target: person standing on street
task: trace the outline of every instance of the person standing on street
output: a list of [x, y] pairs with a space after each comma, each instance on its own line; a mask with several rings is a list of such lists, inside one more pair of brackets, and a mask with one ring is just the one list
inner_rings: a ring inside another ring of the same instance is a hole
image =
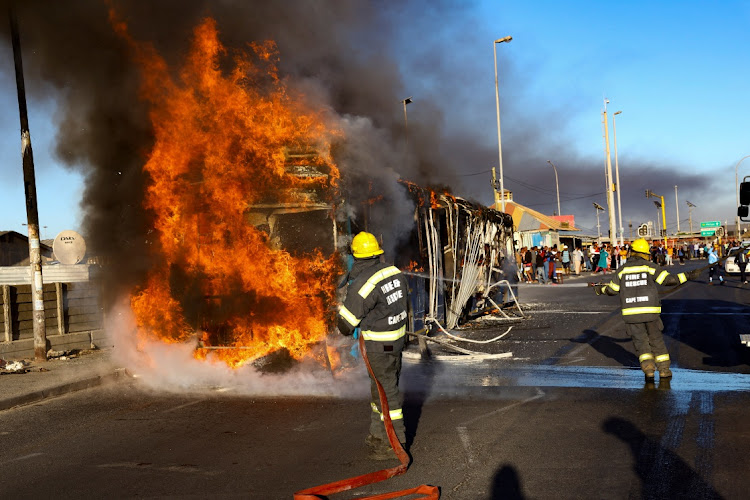
[[536, 279], [538, 283], [542, 284], [546, 284], [547, 280], [545, 269], [546, 267], [546, 247], [542, 248], [539, 248], [536, 258]]
[[561, 256], [561, 260], [565, 275], [570, 275], [570, 263], [571, 259], [569, 250], [567, 245], [563, 245], [563, 248]]
[[740, 280], [743, 284], [747, 284], [746, 269], [748, 258], [747, 251], [744, 247], [740, 247], [737, 254], [735, 258], [737, 264], [740, 270]]
[[674, 286], [696, 278], [700, 274], [701, 268], [687, 274], [683, 273], [672, 275], [666, 270], [660, 270], [658, 265], [651, 261], [648, 242], [644, 239], [637, 239], [631, 246], [631, 252], [626, 263], [616, 270], [610, 282], [594, 286], [597, 295], [620, 295], [621, 312], [628, 333], [632, 340], [642, 369], [647, 379], [653, 379], [657, 368], [661, 378], [671, 378], [670, 359], [662, 334], [663, 324], [660, 318], [661, 308], [657, 285]]
[[583, 253], [580, 247], [576, 247], [572, 254], [573, 263], [574, 271], [576, 275], [580, 275], [582, 267]]
[[596, 269], [592, 272], [597, 273], [601, 269], [605, 275], [608, 267], [608, 257], [609, 255], [604, 246], [602, 246], [598, 254], [598, 260]]
[[709, 285], [713, 285], [713, 278], [714, 274], [717, 274], [721, 285], [725, 284], [723, 273], [723, 269], [722, 265], [719, 261], [718, 250], [718, 245], [715, 245], [708, 250], [709, 276]]
[[589, 252], [590, 256], [590, 260], [592, 272], [596, 272], [598, 265], [600, 251], [597, 243], [593, 243], [590, 247], [590, 251]]
[[351, 248], [355, 261], [349, 274], [350, 282], [344, 302], [339, 311], [338, 328], [343, 335], [351, 335], [359, 326], [372, 371], [371, 378], [371, 412], [370, 432], [365, 441], [371, 447], [370, 458], [377, 460], [397, 458], [387, 438], [377, 386], [373, 376], [382, 386], [386, 395], [390, 418], [396, 435], [403, 448], [406, 441], [402, 407], [403, 397], [398, 387], [405, 341], [407, 312], [407, 283], [399, 269], [394, 266], [381, 263], [379, 256], [384, 253], [373, 233], [361, 232], [353, 238]]

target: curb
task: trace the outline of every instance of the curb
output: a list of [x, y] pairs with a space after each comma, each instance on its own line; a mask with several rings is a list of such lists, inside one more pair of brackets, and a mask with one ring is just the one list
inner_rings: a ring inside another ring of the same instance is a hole
[[43, 389], [22, 395], [0, 400], [0, 411], [34, 403], [47, 399], [52, 398], [114, 382], [129, 376], [129, 373], [123, 368], [119, 368], [108, 374], [96, 376]]

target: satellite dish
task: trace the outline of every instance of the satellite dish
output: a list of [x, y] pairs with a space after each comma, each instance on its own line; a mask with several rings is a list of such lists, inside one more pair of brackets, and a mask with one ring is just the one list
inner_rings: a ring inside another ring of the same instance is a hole
[[80, 263], [84, 258], [86, 251], [86, 245], [82, 236], [73, 230], [64, 230], [57, 235], [53, 243], [53, 250], [55, 257], [60, 263], [70, 265]]

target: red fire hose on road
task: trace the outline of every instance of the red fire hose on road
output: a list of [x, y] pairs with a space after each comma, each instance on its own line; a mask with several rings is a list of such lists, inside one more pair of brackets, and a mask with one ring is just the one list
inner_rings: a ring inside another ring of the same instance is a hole
[[[360, 334], [359, 341], [360, 351], [370, 374], [377, 386], [383, 416], [388, 439], [401, 464], [395, 467], [374, 472], [314, 487], [299, 491], [294, 494], [294, 500], [320, 500], [329, 495], [376, 483], [404, 473], [408, 470], [410, 460], [395, 434], [389, 414], [389, 408], [386, 396], [381, 384], [374, 375], [367, 356], [363, 337]], [[414, 488], [368, 497], [363, 497], [363, 500], [384, 500], [403, 497], [409, 495], [423, 495], [419, 497], [428, 500], [438, 500], [440, 495], [437, 486], [421, 485]]]

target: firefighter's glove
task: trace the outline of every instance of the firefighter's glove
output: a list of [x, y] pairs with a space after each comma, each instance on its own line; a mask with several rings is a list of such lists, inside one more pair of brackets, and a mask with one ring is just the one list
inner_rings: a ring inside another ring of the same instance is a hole
[[701, 269], [696, 269], [686, 273], [687, 280], [696, 280], [701, 274], [703, 270]]
[[344, 335], [345, 336], [351, 336], [354, 332], [355, 329], [346, 322], [343, 318], [339, 317], [337, 326], [340, 334]]
[[594, 288], [596, 295], [600, 295], [605, 294], [605, 291], [606, 285], [602, 285], [598, 284], [594, 286]]

